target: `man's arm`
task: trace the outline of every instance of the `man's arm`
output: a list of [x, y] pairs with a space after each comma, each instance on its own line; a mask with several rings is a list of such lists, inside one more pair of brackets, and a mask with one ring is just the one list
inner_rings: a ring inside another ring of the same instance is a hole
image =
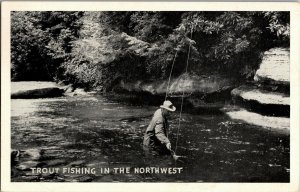
[[166, 136], [163, 129], [163, 122], [161, 121], [157, 121], [156, 123], [155, 130], [155, 134], [158, 139], [162, 144], [166, 145], [171, 142], [169, 140]]

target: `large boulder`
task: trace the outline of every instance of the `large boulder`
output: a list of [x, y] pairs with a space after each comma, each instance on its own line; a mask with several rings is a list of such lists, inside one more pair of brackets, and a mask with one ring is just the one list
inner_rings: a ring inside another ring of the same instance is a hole
[[41, 98], [58, 97], [63, 96], [64, 90], [57, 87], [47, 87], [49, 88], [44, 88], [28, 90], [19, 91], [11, 94], [11, 98], [14, 99], [28, 99]]

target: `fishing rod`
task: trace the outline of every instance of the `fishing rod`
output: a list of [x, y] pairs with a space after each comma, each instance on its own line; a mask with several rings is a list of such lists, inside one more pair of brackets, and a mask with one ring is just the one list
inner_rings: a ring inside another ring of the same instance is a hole
[[[176, 155], [177, 148], [178, 144], [179, 136], [179, 132], [181, 124], [181, 120], [182, 114], [183, 104], [185, 92], [184, 88], [182, 91], [181, 102], [180, 112], [178, 124], [176, 136], [176, 141], [175, 150], [174, 152], [171, 148], [170, 151], [175, 161], [176, 161], [180, 158], [178, 157], [182, 157], [184, 156], [180, 156]], [[176, 51], [172, 65], [170, 73], [168, 82], [167, 87], [166, 93], [165, 100], [167, 99], [168, 91], [169, 91], [170, 81], [174, 65], [178, 50], [176, 50]], [[190, 40], [188, 51], [187, 59], [186, 63], [185, 72], [187, 74], [189, 62], [190, 55], [192, 42]], [[192, 39], [193, 29], [193, 25], [192, 23], [191, 30], [191, 35], [190, 39]]]

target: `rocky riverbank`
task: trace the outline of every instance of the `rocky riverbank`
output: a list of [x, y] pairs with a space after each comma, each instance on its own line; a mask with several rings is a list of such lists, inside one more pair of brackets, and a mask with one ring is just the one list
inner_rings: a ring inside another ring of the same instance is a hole
[[290, 125], [290, 100], [289, 63], [290, 63], [289, 56], [289, 49], [281, 48], [274, 48], [265, 52], [259, 69], [258, 69], [252, 82], [233, 89], [231, 93], [235, 105], [240, 107], [240, 110], [231, 111], [227, 111], [227, 114], [233, 119], [238, 120], [252, 124], [261, 126], [265, 128], [270, 128], [289, 135]]

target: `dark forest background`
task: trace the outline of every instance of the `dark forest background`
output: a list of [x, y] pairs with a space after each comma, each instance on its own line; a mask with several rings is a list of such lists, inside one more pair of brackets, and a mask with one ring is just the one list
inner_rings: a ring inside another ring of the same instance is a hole
[[202, 75], [219, 74], [236, 77], [241, 80], [252, 78], [258, 66], [263, 52], [273, 47], [289, 47], [289, 24], [290, 20], [289, 12], [52, 12], [46, 12], [11, 12], [11, 71], [13, 81], [51, 80], [64, 82], [87, 88], [98, 88], [103, 91], [110, 91], [113, 86], [121, 81], [129, 81], [142, 80], [149, 81], [167, 78], [169, 74], [176, 51], [177, 53], [174, 68], [173, 77], [184, 73], [189, 47], [191, 43], [188, 72], [193, 75]]

